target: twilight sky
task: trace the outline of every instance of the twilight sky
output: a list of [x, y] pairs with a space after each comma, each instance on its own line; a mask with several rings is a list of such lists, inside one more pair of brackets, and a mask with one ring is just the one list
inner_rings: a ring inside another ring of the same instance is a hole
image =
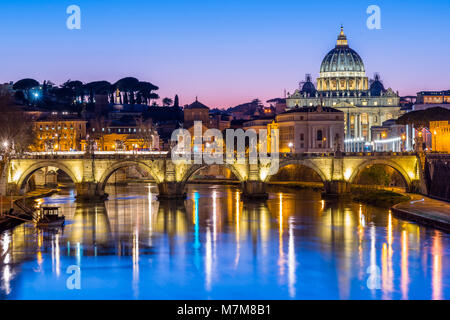
[[[320, 64], [326, 53], [334, 47], [342, 23], [351, 47], [362, 56], [368, 77], [379, 71], [386, 87], [391, 87], [402, 95], [415, 95], [416, 91], [450, 89], [450, 1], [382, 0], [361, 1], [243, 0], [30, 0], [12, 1], [0, 0], [1, 49], [0, 54], [0, 82], [16, 81], [28, 76], [40, 81], [47, 80], [60, 84], [68, 79], [84, 81], [105, 80], [113, 82], [124, 76], [133, 76], [160, 86], [158, 93], [161, 97], [179, 95], [181, 104], [191, 103], [197, 95], [199, 100], [211, 107], [230, 107], [259, 97], [262, 101], [283, 95], [283, 91], [293, 92], [306, 73], [311, 73], [314, 79], [318, 76]], [[66, 8], [73, 3], [81, 8], [81, 30], [66, 29]], [[373, 4], [381, 8], [381, 30], [370, 30], [366, 27], [367, 7]]]

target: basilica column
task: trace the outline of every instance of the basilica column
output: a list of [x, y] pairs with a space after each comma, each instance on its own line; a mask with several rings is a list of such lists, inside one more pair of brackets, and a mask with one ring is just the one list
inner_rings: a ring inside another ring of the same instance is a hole
[[362, 132], [362, 115], [360, 112], [359, 117], [359, 137], [361, 138], [363, 137]]
[[332, 146], [332, 141], [331, 126], [329, 126], [328, 129], [328, 135], [326, 143], [327, 142], [328, 149], [329, 148], [333, 147]]

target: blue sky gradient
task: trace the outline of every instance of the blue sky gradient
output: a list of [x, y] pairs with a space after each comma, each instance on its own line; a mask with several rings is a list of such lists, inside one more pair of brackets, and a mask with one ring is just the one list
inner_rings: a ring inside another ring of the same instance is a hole
[[[379, 71], [386, 87], [391, 87], [402, 95], [414, 95], [417, 91], [450, 89], [450, 1], [324, 1], [208, 0], [153, 0], [149, 1], [89, 0], [36, 0], [8, 1], [0, 0], [0, 27], [2, 31], [2, 49], [0, 53], [0, 82], [15, 81], [29, 76], [40, 81], [49, 80], [59, 84], [70, 78], [83, 81], [106, 80], [113, 82], [124, 76], [134, 76], [158, 85], [160, 97], [179, 95], [181, 104], [191, 103], [197, 95], [200, 101], [212, 107], [228, 107], [257, 98], [264, 100], [283, 96], [284, 89], [292, 93], [307, 72], [317, 77], [322, 58], [335, 44], [340, 25], [343, 24], [351, 47], [362, 56], [368, 77]], [[66, 29], [66, 8], [73, 4], [80, 6], [82, 15], [81, 31]], [[381, 8], [382, 30], [368, 30], [366, 8], [373, 3]]]

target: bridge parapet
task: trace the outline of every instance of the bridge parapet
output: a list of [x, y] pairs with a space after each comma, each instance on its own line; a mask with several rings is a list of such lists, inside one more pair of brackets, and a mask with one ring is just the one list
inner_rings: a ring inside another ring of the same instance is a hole
[[[166, 152], [99, 152], [88, 154], [81, 152], [65, 153], [30, 153], [22, 155], [14, 155], [9, 159], [6, 170], [3, 175], [4, 184], [9, 186], [10, 192], [16, 193], [23, 189], [28, 179], [35, 171], [48, 166], [54, 167], [67, 173], [77, 186], [77, 193], [79, 197], [84, 199], [104, 197], [104, 189], [109, 177], [118, 169], [136, 165], [148, 172], [155, 180], [159, 187], [161, 198], [178, 198], [184, 195], [185, 184], [193, 174], [208, 166], [204, 163], [196, 165], [194, 161], [173, 162], [170, 153]], [[326, 192], [331, 193], [347, 193], [350, 185], [361, 170], [370, 165], [378, 164], [390, 166], [401, 174], [410, 190], [414, 189], [422, 178], [422, 169], [416, 153], [380, 153], [304, 153], [300, 154], [282, 153], [276, 155], [269, 155], [269, 159], [278, 159], [280, 168], [293, 164], [302, 165], [313, 169], [320, 177], [324, 183]], [[269, 170], [270, 164], [267, 159], [258, 159], [256, 164], [250, 163], [248, 161], [218, 164], [230, 170], [241, 182], [244, 195], [253, 196], [260, 198], [265, 195], [265, 183], [269, 181], [271, 177]], [[193, 156], [189, 159], [194, 160]]]

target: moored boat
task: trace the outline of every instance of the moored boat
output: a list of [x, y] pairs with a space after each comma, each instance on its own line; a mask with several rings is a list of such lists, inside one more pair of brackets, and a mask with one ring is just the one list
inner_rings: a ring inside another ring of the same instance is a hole
[[65, 221], [65, 216], [63, 215], [59, 215], [59, 207], [51, 207], [43, 206], [45, 207], [41, 207], [38, 216], [36, 224], [37, 227], [46, 228], [54, 228], [61, 227], [64, 225]]

